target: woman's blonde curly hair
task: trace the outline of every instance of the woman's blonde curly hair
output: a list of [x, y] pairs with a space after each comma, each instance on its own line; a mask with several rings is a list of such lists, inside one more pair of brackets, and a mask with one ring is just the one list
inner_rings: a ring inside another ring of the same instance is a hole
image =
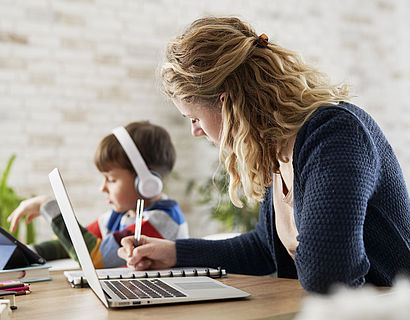
[[[298, 55], [271, 42], [260, 45], [259, 37], [249, 25], [235, 17], [206, 17], [194, 21], [182, 34], [169, 43], [166, 53], [166, 61], [162, 67], [161, 74], [166, 94], [172, 98], [194, 101], [208, 102], [210, 109], [221, 105], [222, 123], [220, 150], [220, 158], [224, 163], [230, 177], [229, 194], [234, 205], [242, 206], [238, 193], [241, 185], [248, 200], [263, 201], [266, 187], [272, 184], [272, 173], [278, 173], [279, 161], [288, 161], [282, 151], [286, 146], [290, 138], [294, 138], [301, 127], [317, 108], [326, 105], [335, 105], [348, 98], [348, 87], [344, 85], [338, 86], [332, 85], [327, 77], [302, 61]], [[220, 98], [225, 93], [222, 105]]]

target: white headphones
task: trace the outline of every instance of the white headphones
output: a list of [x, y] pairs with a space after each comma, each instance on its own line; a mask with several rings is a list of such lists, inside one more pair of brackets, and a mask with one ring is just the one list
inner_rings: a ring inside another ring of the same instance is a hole
[[136, 172], [137, 176], [135, 180], [135, 187], [137, 191], [145, 198], [152, 198], [160, 194], [162, 190], [162, 182], [160, 178], [149, 170], [138, 149], [128, 132], [124, 127], [118, 127], [114, 129], [113, 128], [112, 132], [119, 142], [127, 155], [130, 161]]

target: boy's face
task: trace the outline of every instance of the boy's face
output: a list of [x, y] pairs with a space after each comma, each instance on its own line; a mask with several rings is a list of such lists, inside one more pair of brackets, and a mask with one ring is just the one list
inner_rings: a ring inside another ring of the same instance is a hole
[[101, 172], [104, 177], [103, 183], [101, 187], [101, 191], [105, 193], [108, 201], [112, 208], [117, 212], [122, 212], [130, 210], [135, 209], [137, 197], [137, 193], [134, 186], [134, 175], [129, 172], [128, 170], [120, 168], [114, 168], [105, 172]]

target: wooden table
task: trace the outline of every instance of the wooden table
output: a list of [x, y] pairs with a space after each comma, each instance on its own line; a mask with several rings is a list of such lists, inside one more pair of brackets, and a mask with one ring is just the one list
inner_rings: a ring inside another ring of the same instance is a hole
[[39, 282], [31, 284], [32, 294], [16, 297], [17, 310], [12, 311], [11, 319], [35, 320], [40, 319], [122, 319], [126, 320], [137, 319], [208, 319], [291, 319], [299, 309], [302, 297], [306, 294], [297, 280], [238, 275], [229, 274], [228, 277], [220, 280], [225, 283], [234, 286], [251, 294], [250, 298], [235, 300], [211, 302], [190, 303], [132, 308], [106, 309], [90, 288], [72, 288], [64, 276], [62, 271], [51, 271], [52, 281]]

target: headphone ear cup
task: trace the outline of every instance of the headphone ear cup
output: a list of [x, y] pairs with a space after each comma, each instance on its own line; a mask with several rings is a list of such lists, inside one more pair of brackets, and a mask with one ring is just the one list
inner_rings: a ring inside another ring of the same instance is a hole
[[150, 170], [150, 173], [155, 176], [159, 178], [161, 181], [161, 175], [158, 173], [152, 170]]
[[137, 175], [134, 181], [134, 185], [135, 189], [138, 193], [140, 193], [138, 185], [139, 185], [139, 178]]
[[[157, 189], [158, 193], [153, 195], [151, 196], [154, 197], [161, 193], [162, 189], [162, 180], [160, 174], [157, 173], [157, 172], [150, 170], [150, 174], [151, 173], [153, 177], [150, 179], [154, 178], [155, 180], [159, 180], [154, 184], [157, 186], [158, 190]], [[140, 180], [138, 176], [135, 177], [134, 184], [135, 190], [141, 195], [145, 194], [140, 185]]]

